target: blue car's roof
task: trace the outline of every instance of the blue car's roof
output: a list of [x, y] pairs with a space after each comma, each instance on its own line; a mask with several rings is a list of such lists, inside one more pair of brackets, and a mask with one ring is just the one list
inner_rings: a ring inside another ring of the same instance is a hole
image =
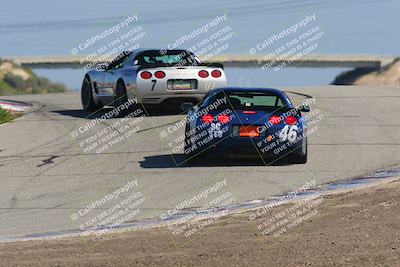
[[260, 88], [254, 87], [256, 88], [250, 87], [220, 87], [222, 88], [218, 88], [211, 90], [214, 91], [247, 91], [264, 92], [269, 92], [279, 94], [280, 94], [284, 91], [278, 90], [280, 89], [268, 88]]

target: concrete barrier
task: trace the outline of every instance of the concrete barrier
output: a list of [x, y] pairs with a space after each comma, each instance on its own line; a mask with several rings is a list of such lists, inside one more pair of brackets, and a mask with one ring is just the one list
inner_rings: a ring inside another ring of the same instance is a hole
[[[308, 55], [295, 59], [291, 62], [287, 62], [287, 66], [294, 67], [314, 67], [318, 68], [325, 67], [347, 67], [351, 68], [362, 67], [367, 67], [378, 68], [389, 63], [396, 57], [360, 55]], [[3, 57], [25, 67], [34, 68], [67, 68], [78, 69], [83, 67], [91, 61], [85, 59], [85, 55], [79, 56], [68, 55], [64, 56], [19, 56]], [[274, 65], [278, 65], [285, 61], [281, 54], [273, 57], [267, 57], [267, 55], [218, 55], [204, 61], [208, 62], [221, 63], [228, 67], [260, 67], [265, 64], [274, 62]]]

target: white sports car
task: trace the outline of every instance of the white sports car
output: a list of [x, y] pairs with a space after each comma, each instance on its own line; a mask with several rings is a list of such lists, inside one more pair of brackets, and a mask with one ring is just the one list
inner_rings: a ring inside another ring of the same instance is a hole
[[82, 105], [85, 110], [95, 110], [107, 105], [117, 106], [123, 104], [130, 98], [134, 99], [145, 105], [156, 105], [165, 108], [175, 108], [179, 107], [183, 109], [186, 104], [197, 104], [207, 92], [212, 89], [226, 86], [226, 78], [222, 64], [210, 63], [201, 63], [199, 59], [190, 51], [182, 50], [171, 50], [139, 49], [137, 50], [124, 52], [108, 63], [87, 72], [84, 78], [81, 91], [81, 97]]

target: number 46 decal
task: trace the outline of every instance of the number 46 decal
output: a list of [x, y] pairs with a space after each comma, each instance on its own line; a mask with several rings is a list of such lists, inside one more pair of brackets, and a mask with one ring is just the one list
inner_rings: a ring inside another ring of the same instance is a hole
[[296, 125], [291, 126], [287, 125], [280, 131], [279, 138], [283, 141], [289, 140], [287, 141], [292, 142], [293, 142], [296, 140], [298, 133], [297, 134], [298, 128]]

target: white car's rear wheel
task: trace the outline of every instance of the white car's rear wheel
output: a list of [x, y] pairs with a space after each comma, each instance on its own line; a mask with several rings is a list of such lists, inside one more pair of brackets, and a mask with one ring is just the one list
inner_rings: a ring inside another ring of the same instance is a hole
[[116, 89], [116, 93], [114, 105], [116, 107], [120, 107], [118, 106], [125, 105], [128, 101], [128, 105], [129, 104], [127, 109], [123, 109], [121, 114], [118, 115], [120, 116], [126, 116], [126, 115], [134, 113], [134, 115], [142, 116], [144, 111], [143, 110], [137, 103], [132, 104], [132, 100], [130, 103], [128, 100], [128, 98], [126, 88], [124, 83], [121, 79], [117, 82]]
[[127, 95], [125, 84], [124, 85], [123, 81], [118, 81], [116, 86], [116, 90], [115, 105], [116, 106], [124, 105], [128, 100]]
[[103, 107], [102, 105], [99, 105], [94, 102], [93, 95], [92, 87], [91, 83], [90, 78], [86, 76], [83, 81], [81, 91], [81, 101], [83, 109], [87, 111], [94, 111], [99, 109]]

